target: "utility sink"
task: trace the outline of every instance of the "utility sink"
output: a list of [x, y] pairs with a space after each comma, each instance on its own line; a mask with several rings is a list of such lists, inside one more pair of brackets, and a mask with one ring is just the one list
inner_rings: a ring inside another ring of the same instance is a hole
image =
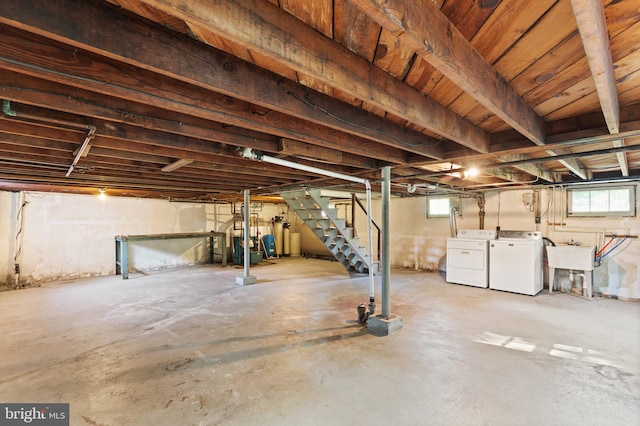
[[575, 270], [592, 271], [594, 267], [595, 247], [566, 245], [562, 245], [558, 246], [546, 246], [548, 265], [551, 268], [570, 269]]

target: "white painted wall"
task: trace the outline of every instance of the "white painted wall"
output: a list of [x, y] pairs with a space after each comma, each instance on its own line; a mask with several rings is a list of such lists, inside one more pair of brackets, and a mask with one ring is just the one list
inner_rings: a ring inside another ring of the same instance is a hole
[[292, 223], [295, 225], [295, 229], [302, 235], [300, 236], [301, 242], [301, 250], [303, 255], [312, 256], [333, 256], [322, 242], [304, 222], [296, 216]]
[[[547, 212], [539, 224], [535, 224], [535, 214], [523, 202], [523, 196], [532, 193], [533, 189], [492, 191], [486, 193], [484, 229], [494, 229], [498, 226], [504, 230], [537, 230], [558, 244], [574, 240], [586, 245], [601, 247], [605, 243], [604, 233], [614, 232], [619, 235], [627, 233], [637, 236], [640, 232], [640, 220], [638, 216], [631, 218], [567, 218], [560, 200], [564, 196], [559, 188], [555, 190], [555, 203], [549, 203], [552, 189], [540, 187], [539, 195], [541, 199], [541, 214]], [[426, 197], [406, 198], [393, 198], [391, 202], [391, 263], [393, 267], [398, 267], [429, 271], [445, 270], [446, 239], [450, 236], [449, 218], [426, 218]], [[594, 271], [594, 286], [606, 295], [629, 299], [640, 299], [640, 271], [638, 267], [640, 256], [640, 239], [628, 239], [620, 248], [607, 257], [600, 267]], [[461, 216], [457, 218], [457, 229], [479, 229], [479, 206], [474, 198], [461, 198]], [[359, 234], [364, 235], [366, 223], [364, 215], [358, 215], [356, 221]], [[374, 200], [373, 207], [376, 220], [380, 217], [380, 200]], [[568, 280], [568, 273], [558, 272], [557, 280]], [[640, 213], [640, 198], [639, 193], [636, 198], [637, 210]], [[554, 226], [553, 222], [564, 224]]]
[[14, 276], [13, 267], [16, 254], [16, 232], [17, 216], [19, 207], [20, 193], [4, 192], [0, 191], [0, 239], [3, 243], [0, 246], [0, 287], [3, 287], [2, 283], [8, 284], [13, 282]]
[[[565, 244], [573, 240], [587, 246], [596, 246], [596, 251], [603, 247], [610, 239], [606, 234], [615, 234], [619, 236], [628, 235], [638, 236], [640, 232], [640, 217], [632, 217], [616, 218], [612, 217], [604, 218], [584, 218], [566, 217], [563, 201], [567, 196], [560, 188], [547, 194], [546, 200], [550, 196], [552, 201], [549, 220], [550, 224], [545, 228], [546, 236], [558, 244]], [[640, 258], [640, 239], [626, 239], [616, 250], [611, 252], [604, 260], [601, 265], [594, 270], [594, 286], [604, 294], [627, 299], [640, 299], [640, 272], [638, 265]], [[640, 185], [636, 185], [636, 213], [640, 212]], [[565, 284], [568, 280], [566, 272], [562, 278], [560, 284]], [[616, 239], [605, 251], [611, 248], [621, 239]]]
[[[28, 202], [25, 209], [24, 258], [21, 264], [21, 282], [31, 284], [64, 279], [115, 274], [115, 259], [114, 236], [125, 235], [215, 231], [227, 233], [228, 261], [232, 260], [233, 237], [240, 237], [242, 233], [242, 223], [237, 217], [234, 225], [233, 211], [240, 212], [242, 203], [226, 204], [172, 203], [167, 201], [116, 197], [107, 197], [104, 201], [94, 196], [41, 193], [14, 193], [0, 192], [3, 212], [17, 209], [22, 194]], [[130, 242], [130, 271], [148, 271], [198, 263], [208, 263], [208, 248], [206, 240], [183, 239], [178, 240]], [[285, 204], [251, 203], [251, 212], [259, 215], [258, 232], [260, 237], [274, 234], [272, 221], [275, 216], [282, 216], [284, 221], [292, 224], [291, 232], [302, 232], [301, 244], [303, 253], [329, 254], [325, 247]], [[2, 261], [0, 272], [7, 283], [13, 280], [13, 248], [4, 245], [0, 254]], [[0, 230], [10, 241], [15, 235], [15, 224], [10, 228], [11, 220], [4, 220], [4, 214]], [[255, 225], [252, 221], [251, 236], [255, 235]]]
[[[19, 247], [20, 282], [29, 285], [55, 280], [115, 274], [115, 235], [122, 235], [215, 231], [228, 233], [227, 244], [231, 246], [233, 236], [240, 236], [242, 231], [233, 229], [232, 204], [171, 203], [167, 201], [114, 197], [101, 200], [94, 196], [44, 193], [20, 193], [0, 192], [0, 237], [5, 244], [0, 245], [0, 286], [12, 286], [14, 281], [14, 258]], [[486, 193], [485, 229], [515, 229], [538, 230], [558, 244], [572, 240], [601, 247], [604, 242], [603, 234], [611, 232], [638, 235], [640, 231], [640, 218], [566, 218], [562, 209], [561, 190], [555, 190], [555, 203], [549, 203], [552, 189], [540, 188], [543, 214], [550, 207], [541, 224], [534, 224], [534, 214], [523, 203], [523, 195], [531, 193], [532, 189], [492, 191]], [[443, 270], [447, 239], [450, 235], [449, 218], [426, 218], [426, 197], [392, 198], [391, 207], [391, 266], [427, 271]], [[143, 271], [208, 262], [208, 248], [204, 239], [154, 241], [131, 244], [131, 269]], [[640, 255], [640, 239], [630, 239], [607, 258], [594, 274], [594, 284], [602, 293], [623, 298], [640, 299], [640, 272], [638, 266]], [[285, 204], [259, 204], [252, 210], [258, 212], [260, 236], [273, 233], [271, 222], [274, 216], [285, 216], [285, 221], [292, 223], [292, 230], [302, 233], [302, 250], [312, 254], [328, 253], [324, 247]], [[461, 199], [462, 216], [457, 218], [457, 229], [475, 229], [479, 228], [478, 205], [474, 199]], [[366, 246], [366, 218], [360, 211], [356, 217], [357, 231]], [[22, 197], [27, 203], [24, 209], [24, 225], [21, 233], [17, 219]], [[380, 199], [373, 199], [373, 217], [380, 222]], [[560, 273], [558, 279], [567, 280], [567, 276]]]
[[[126, 235], [205, 231], [206, 205], [171, 203], [165, 201], [115, 197], [108, 197], [103, 200], [94, 196], [29, 192], [24, 194], [24, 222], [20, 238], [22, 249], [20, 260], [20, 282], [25, 286], [49, 281], [115, 274], [115, 235]], [[155, 242], [139, 242], [130, 244], [130, 261], [132, 270], [143, 270], [158, 269], [207, 261], [208, 251], [204, 240], [175, 240]], [[9, 226], [15, 235], [16, 225]]]
[[[109, 197], [103, 200], [95, 196], [31, 192], [13, 193], [0, 191], [0, 237], [5, 244], [0, 245], [0, 287], [30, 286], [50, 281], [115, 274], [115, 235], [132, 235], [215, 231], [227, 233], [228, 256], [231, 261], [232, 236], [242, 236], [241, 218], [234, 231], [233, 204], [174, 203], [163, 200]], [[129, 243], [130, 271], [148, 271], [209, 262], [208, 238], [141, 241]], [[272, 218], [277, 215], [290, 216], [285, 204], [252, 204], [252, 211], [259, 214], [258, 229], [260, 235], [273, 234]], [[21, 232], [17, 218], [22, 199], [27, 202], [24, 208], [24, 222]], [[14, 262], [20, 247], [17, 262], [20, 266], [20, 275], [14, 274]], [[241, 202], [234, 207], [240, 213]], [[220, 248], [216, 247], [216, 253], [220, 253]], [[255, 226], [250, 233], [255, 234]]]

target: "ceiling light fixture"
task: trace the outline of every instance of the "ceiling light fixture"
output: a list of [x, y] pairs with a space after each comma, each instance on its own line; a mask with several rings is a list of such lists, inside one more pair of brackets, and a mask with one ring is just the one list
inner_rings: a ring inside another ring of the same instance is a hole
[[162, 172], [170, 172], [187, 165], [192, 163], [195, 160], [188, 158], [182, 158], [166, 166], [161, 169]]
[[478, 176], [479, 172], [479, 171], [477, 168], [473, 167], [464, 171], [464, 174], [465, 178], [475, 177]]
[[106, 190], [105, 188], [101, 188], [100, 190], [99, 188], [99, 198], [102, 200], [106, 199]]

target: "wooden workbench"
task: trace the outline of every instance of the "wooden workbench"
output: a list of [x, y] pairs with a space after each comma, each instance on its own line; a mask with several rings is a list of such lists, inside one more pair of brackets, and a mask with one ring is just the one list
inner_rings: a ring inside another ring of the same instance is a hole
[[116, 275], [122, 274], [123, 279], [128, 279], [129, 271], [129, 253], [128, 246], [129, 242], [139, 241], [177, 239], [194, 238], [209, 238], [210, 252], [210, 263], [214, 263], [214, 239], [218, 238], [220, 242], [222, 259], [222, 265], [226, 266], [227, 262], [226, 243], [226, 233], [222, 232], [212, 232], [176, 233], [166, 234], [130, 235], [115, 237], [116, 249]]

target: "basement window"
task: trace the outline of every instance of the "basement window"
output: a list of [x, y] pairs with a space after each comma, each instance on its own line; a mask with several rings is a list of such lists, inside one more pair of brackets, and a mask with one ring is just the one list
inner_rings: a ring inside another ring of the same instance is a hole
[[427, 197], [427, 217], [430, 218], [445, 217], [449, 217], [452, 208], [457, 208], [459, 213], [459, 200], [455, 198], [445, 197]]
[[635, 186], [602, 186], [600, 187], [592, 187], [588, 189], [578, 188], [567, 190], [567, 216], [577, 217], [600, 216], [635, 216]]

